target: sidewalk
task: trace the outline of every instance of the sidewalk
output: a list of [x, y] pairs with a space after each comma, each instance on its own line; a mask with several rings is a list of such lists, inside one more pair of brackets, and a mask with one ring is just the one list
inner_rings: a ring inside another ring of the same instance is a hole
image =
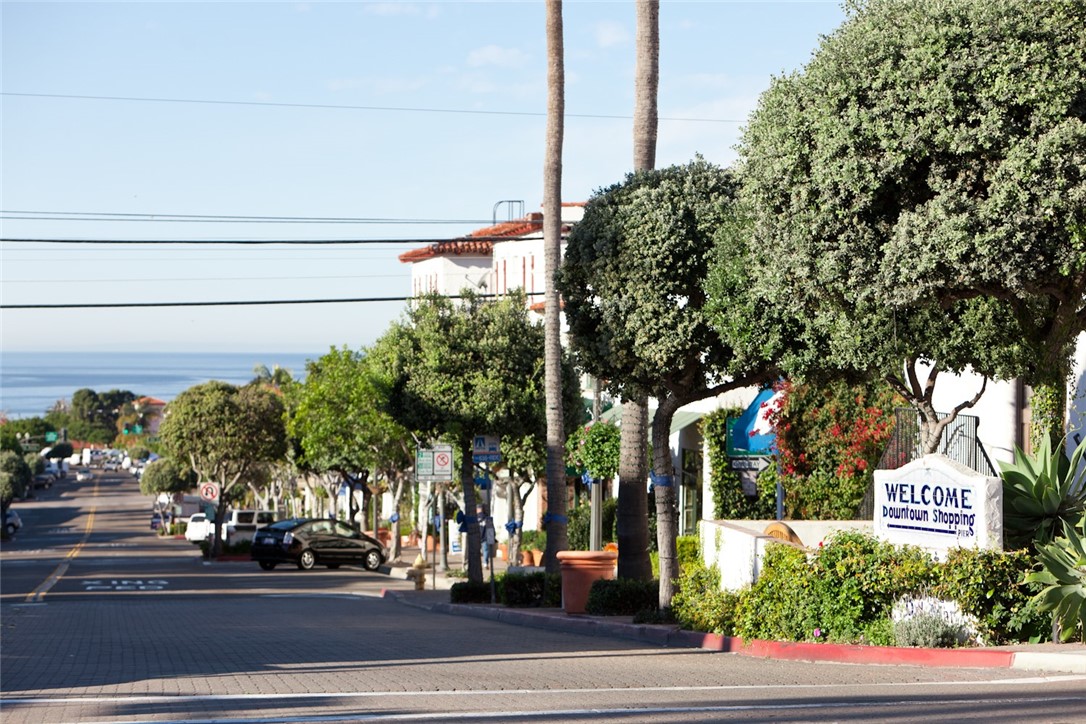
[[[635, 624], [630, 617], [605, 617], [567, 614], [559, 608], [510, 608], [499, 605], [449, 603], [448, 588], [460, 578], [427, 567], [424, 590], [384, 590], [383, 595], [407, 605], [445, 614], [481, 618], [509, 624], [578, 634], [626, 639], [656, 646], [702, 649], [763, 658], [817, 662], [1006, 669], [1056, 673], [1086, 674], [1086, 644], [1026, 644], [984, 648], [934, 649], [744, 640], [734, 637], [683, 630], [674, 625]], [[380, 569], [393, 578], [408, 580], [408, 572], [419, 553], [419, 548], [405, 548], [400, 562], [390, 564]], [[462, 566], [461, 554], [449, 554], [449, 573], [459, 571]], [[506, 562], [495, 558], [495, 574], [508, 570]], [[484, 569], [484, 578], [489, 581], [489, 569]]]

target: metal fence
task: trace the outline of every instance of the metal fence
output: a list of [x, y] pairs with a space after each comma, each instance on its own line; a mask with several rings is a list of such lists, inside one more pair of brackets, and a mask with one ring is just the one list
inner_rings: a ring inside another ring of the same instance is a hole
[[[979, 417], [959, 414], [943, 431], [937, 452], [977, 472], [987, 476], [998, 477], [998, 473], [987, 454], [977, 434]], [[884, 470], [895, 469], [921, 457], [920, 446], [920, 415], [914, 408], [896, 408], [895, 413], [895, 425], [893, 433], [876, 468]], [[872, 519], [874, 510], [874, 490], [872, 484], [865, 495], [857, 515], [861, 519]]]

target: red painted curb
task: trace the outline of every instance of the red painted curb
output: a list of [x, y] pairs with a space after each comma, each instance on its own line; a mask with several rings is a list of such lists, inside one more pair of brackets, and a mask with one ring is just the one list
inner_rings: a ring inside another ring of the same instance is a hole
[[670, 639], [673, 644], [756, 657], [790, 660], [943, 667], [1011, 668], [1015, 652], [1000, 650], [972, 649], [935, 649], [819, 643], [755, 640], [745, 641], [740, 638], [689, 631], [677, 631]]

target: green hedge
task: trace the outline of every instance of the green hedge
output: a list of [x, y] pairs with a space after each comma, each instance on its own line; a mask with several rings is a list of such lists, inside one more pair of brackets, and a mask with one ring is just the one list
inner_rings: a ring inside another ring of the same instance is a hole
[[[465, 580], [453, 584], [450, 588], [450, 602], [456, 604], [491, 603], [491, 587], [489, 582], [476, 582]], [[501, 593], [500, 580], [498, 580], [498, 592], [500, 597]]]
[[561, 607], [561, 574], [548, 574], [541, 572], [534, 573], [506, 574], [501, 579], [502, 584], [500, 601], [504, 605], [511, 607]]
[[841, 532], [813, 553], [783, 544], [771, 545], [766, 552], [756, 584], [739, 592], [720, 592], [717, 570], [697, 565], [683, 571], [673, 603], [674, 616], [686, 628], [751, 638], [792, 641], [828, 641], [892, 645], [898, 642], [889, 616], [894, 602], [905, 596], [928, 596], [957, 603], [963, 612], [975, 618], [983, 641], [990, 644], [1048, 640], [1051, 632], [1050, 616], [1040, 613], [1030, 601], [1036, 590], [1022, 581], [1032, 562], [1024, 551], [1006, 553], [980, 550], [954, 550], [945, 563], [937, 563], [916, 547], [890, 545], [858, 532]]
[[586, 612], [591, 615], [614, 616], [633, 616], [647, 610], [654, 610], [658, 607], [659, 597], [659, 580], [644, 581], [629, 579], [613, 579], [611, 580], [597, 580], [592, 584], [586, 604]]

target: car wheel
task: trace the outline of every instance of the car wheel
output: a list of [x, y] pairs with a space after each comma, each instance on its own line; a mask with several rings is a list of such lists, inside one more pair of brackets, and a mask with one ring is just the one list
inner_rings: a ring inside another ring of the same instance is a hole
[[298, 559], [298, 568], [304, 570], [311, 570], [316, 564], [316, 557], [312, 550], [307, 549], [302, 551]]
[[377, 570], [383, 562], [381, 554], [375, 550], [370, 550], [364, 555], [363, 564], [366, 569], [372, 571]]
[[335, 563], [333, 564], [326, 564], [326, 567], [330, 569], [336, 569], [340, 568], [341, 564]]
[[268, 571], [272, 570], [276, 567], [276, 563], [271, 561], [259, 561], [259, 565], [262, 570]]

